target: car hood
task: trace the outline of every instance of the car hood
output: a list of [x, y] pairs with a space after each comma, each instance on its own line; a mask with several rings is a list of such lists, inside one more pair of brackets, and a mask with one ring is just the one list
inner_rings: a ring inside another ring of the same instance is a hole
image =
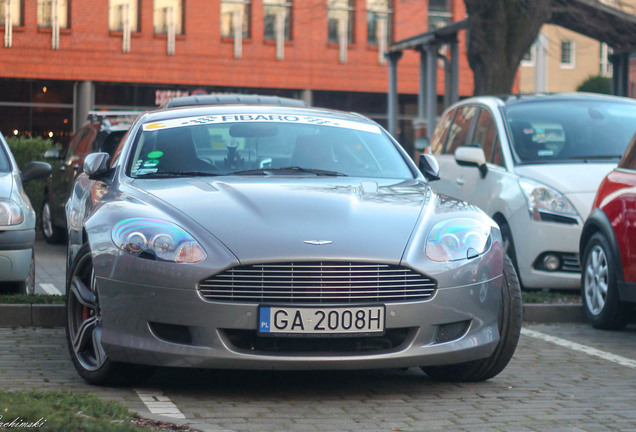
[[13, 173], [8, 172], [6, 173], [0, 173], [0, 198], [10, 198], [13, 186]]
[[617, 166], [617, 163], [576, 163], [572, 164], [541, 164], [516, 166], [515, 171], [518, 175], [532, 179], [543, 183], [551, 187], [564, 194], [595, 193], [604, 177], [613, 169]]
[[[394, 262], [399, 262], [419, 217], [423, 204], [432, 198], [429, 186], [421, 181], [362, 181], [354, 179], [295, 179], [226, 177], [221, 179], [134, 180], [134, 185], [170, 207], [179, 210], [184, 218], [190, 218], [219, 240], [243, 263], [268, 257], [271, 261], [292, 256], [307, 259], [326, 257], [330, 259], [389, 259]], [[153, 204], [162, 207], [158, 201]]]

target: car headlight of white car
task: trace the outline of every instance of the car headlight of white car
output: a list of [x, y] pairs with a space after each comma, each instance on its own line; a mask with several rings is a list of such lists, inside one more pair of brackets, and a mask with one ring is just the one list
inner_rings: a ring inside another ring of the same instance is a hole
[[543, 220], [541, 214], [548, 214], [560, 216], [566, 216], [578, 219], [579, 215], [577, 211], [567, 198], [563, 194], [548, 186], [530, 179], [520, 178], [519, 183], [526, 199], [531, 217], [535, 220]]
[[10, 199], [4, 199], [0, 198], [0, 226], [10, 226], [17, 225], [21, 224], [24, 220], [24, 213], [20, 206], [14, 201]]
[[111, 236], [115, 245], [126, 252], [139, 257], [179, 263], [196, 263], [204, 260], [207, 256], [206, 252], [192, 236], [176, 224], [163, 220], [147, 218], [129, 218], [117, 223], [112, 230]]
[[426, 244], [425, 252], [427, 257], [433, 261], [442, 262], [453, 261], [473, 258], [482, 254], [489, 249], [491, 242], [491, 226], [484, 224], [477, 220], [465, 218], [455, 218], [442, 221], [436, 224], [429, 233]]

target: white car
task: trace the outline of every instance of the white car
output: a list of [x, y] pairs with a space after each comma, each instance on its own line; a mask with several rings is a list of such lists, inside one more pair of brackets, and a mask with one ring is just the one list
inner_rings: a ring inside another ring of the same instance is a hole
[[500, 225], [507, 251], [515, 265], [524, 288], [580, 289], [579, 241], [583, 224], [590, 212], [595, 194], [604, 176], [615, 168], [636, 129], [636, 100], [611, 96], [581, 93], [497, 97], [489, 96], [469, 98], [449, 107], [443, 114], [434, 132], [429, 150], [436, 154], [439, 162], [441, 179], [433, 184], [437, 191], [472, 203], [480, 207]]

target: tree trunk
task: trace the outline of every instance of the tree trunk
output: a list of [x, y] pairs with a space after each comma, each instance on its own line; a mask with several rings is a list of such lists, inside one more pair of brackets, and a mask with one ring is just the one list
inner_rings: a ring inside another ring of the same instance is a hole
[[536, 39], [543, 24], [551, 18], [551, 0], [464, 0], [468, 14], [467, 53], [469, 64], [474, 74], [474, 95], [511, 93], [520, 61]]

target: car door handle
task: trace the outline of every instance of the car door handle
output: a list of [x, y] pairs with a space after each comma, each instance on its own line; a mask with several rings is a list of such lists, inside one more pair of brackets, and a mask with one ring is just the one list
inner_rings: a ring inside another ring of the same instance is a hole
[[456, 181], [457, 184], [461, 186], [462, 186], [466, 183], [465, 182], [464, 178], [457, 178]]

